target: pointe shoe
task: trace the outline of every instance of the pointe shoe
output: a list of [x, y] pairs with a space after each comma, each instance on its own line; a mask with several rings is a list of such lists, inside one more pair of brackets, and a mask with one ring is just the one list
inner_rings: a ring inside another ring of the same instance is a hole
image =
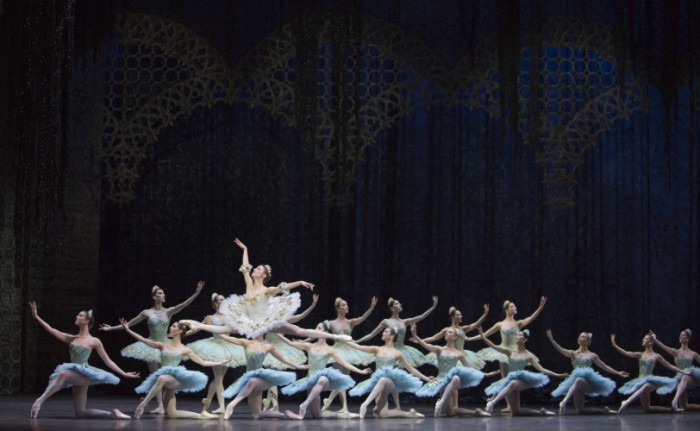
[[566, 407], [566, 404], [562, 401], [559, 405], [559, 415], [563, 415], [565, 411]]
[[679, 407], [678, 403], [674, 401], [671, 405], [671, 411], [674, 412], [683, 412], [684, 410], [683, 408]]
[[289, 410], [285, 410], [285, 412], [284, 413], [287, 418], [292, 419], [299, 420], [303, 420], [303, 416], [301, 416], [298, 414], [296, 414]]
[[542, 408], [539, 410], [539, 414], [542, 416], [553, 416], [557, 415], [555, 413], [548, 410], [544, 408]]
[[367, 407], [365, 404], [361, 404], [359, 412], [359, 419], [364, 419], [366, 414]]
[[410, 409], [408, 412], [410, 417], [417, 418], [424, 418], [425, 416], [414, 409]]
[[159, 415], [164, 415], [165, 413], [164, 407], [162, 406], [160, 406], [154, 409], [149, 412], [150, 414]]
[[134, 419], [140, 419], [144, 412], [144, 406], [140, 405], [138, 405], [134, 413]]
[[625, 401], [622, 402], [619, 409], [618, 410], [618, 414], [622, 414], [626, 409], [628, 407], [628, 403], [626, 399]]
[[222, 406], [217, 409], [211, 412], [212, 414], [219, 415], [223, 415], [225, 412], [225, 408]]
[[37, 401], [35, 401], [32, 406], [30, 413], [30, 418], [37, 418], [41, 407], [41, 403]]
[[263, 410], [267, 411], [268, 410], [270, 409], [271, 398], [263, 398], [262, 402], [263, 406]]
[[618, 412], [606, 406], [602, 409], [604, 410], [606, 414], [617, 414]]
[[485, 409], [486, 412], [490, 414], [491, 414], [493, 410], [494, 404], [493, 400], [492, 400], [488, 402], [487, 403]]
[[129, 420], [132, 418], [119, 410], [115, 408], [110, 413], [110, 417], [114, 419], [123, 420]]
[[210, 408], [211, 401], [206, 398], [200, 399], [203, 406], [203, 410], [208, 410], [209, 406]]
[[491, 417], [491, 414], [479, 408], [477, 408], [476, 410], [475, 408], [474, 416], [477, 417]]
[[328, 410], [332, 402], [333, 401], [329, 398], [324, 398], [322, 404], [323, 405], [321, 411], [325, 411]]
[[352, 419], [359, 418], [359, 414], [355, 413], [352, 413], [347, 410], [341, 410], [337, 412], [336, 411], [335, 416], [336, 418], [347, 419]]
[[210, 413], [208, 411], [204, 410], [200, 413], [200, 419], [217, 419], [220, 417], [216, 414]]

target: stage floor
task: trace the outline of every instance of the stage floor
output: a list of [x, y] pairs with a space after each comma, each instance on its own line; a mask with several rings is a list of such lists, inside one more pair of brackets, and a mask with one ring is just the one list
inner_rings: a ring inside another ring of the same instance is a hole
[[[119, 420], [78, 419], [74, 417], [73, 406], [69, 393], [59, 393], [50, 398], [43, 406], [38, 419], [29, 419], [29, 414], [35, 395], [0, 396], [0, 430], [27, 430], [44, 431], [67, 430], [73, 431], [90, 430], [127, 430], [158, 431], [231, 430], [242, 429], [256, 431], [442, 431], [510, 431], [536, 431], [547, 430], [570, 431], [639, 431], [648, 430], [671, 431], [696, 431], [700, 429], [700, 412], [690, 412], [675, 414], [644, 414], [639, 406], [632, 407], [624, 415], [594, 416], [578, 416], [571, 410], [565, 416], [541, 417], [514, 417], [496, 414], [490, 418], [432, 418], [432, 405], [424, 404], [404, 406], [405, 410], [412, 407], [427, 416], [423, 419], [376, 419], [371, 417], [361, 421], [356, 419], [307, 419], [303, 421], [279, 420], [251, 420], [246, 402], [238, 406], [233, 418], [227, 421], [222, 419], [205, 421], [168, 419], [161, 416], [144, 415], [140, 420]], [[88, 399], [88, 407], [110, 410], [116, 407], [128, 414], [132, 414], [138, 400], [128, 397], [111, 397], [96, 395]], [[198, 411], [201, 406], [196, 398], [183, 398], [178, 400], [178, 409]], [[297, 409], [296, 404], [282, 403], [282, 408]], [[357, 412], [359, 405], [351, 403], [351, 410]], [[555, 412], [557, 406], [546, 406]]]

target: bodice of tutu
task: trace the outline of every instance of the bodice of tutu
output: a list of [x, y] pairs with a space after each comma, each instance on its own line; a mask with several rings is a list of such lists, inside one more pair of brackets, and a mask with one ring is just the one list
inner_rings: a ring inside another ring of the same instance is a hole
[[385, 367], [395, 367], [397, 366], [395, 357], [389, 356], [384, 356], [376, 355], [375, 360], [376, 367], [377, 369]]
[[[225, 319], [215, 315], [211, 315], [211, 325], [216, 326], [226, 326], [226, 321]], [[215, 338], [221, 338], [221, 334], [213, 334], [211, 335]]]
[[653, 359], [641, 359], [640, 357], [639, 362], [639, 375], [640, 377], [652, 375], [653, 374], [653, 370], [655, 366], [655, 360]]
[[336, 326], [332, 325], [330, 321], [328, 321], [328, 328], [329, 326], [331, 332], [336, 335], [351, 335], [352, 331], [352, 326], [350, 326], [346, 328], [337, 328]]
[[246, 363], [246, 371], [251, 371], [256, 370], [262, 368], [266, 356], [266, 352], [262, 351], [252, 351], [245, 349]]
[[502, 326], [500, 331], [501, 337], [501, 346], [505, 347], [509, 349], [514, 350], [516, 343], [516, 339], [518, 334], [520, 330], [518, 326], [516, 326], [509, 328], [503, 328]]
[[255, 320], [263, 320], [267, 315], [268, 297], [264, 294], [256, 294], [258, 295], [250, 296], [246, 295], [244, 301], [244, 307], [245, 311], [250, 319]]
[[440, 377], [447, 374], [449, 371], [457, 366], [459, 362], [459, 356], [453, 355], [439, 355], [438, 360], [438, 377]]
[[165, 367], [166, 366], [170, 366], [175, 367], [179, 365], [183, 358], [179, 352], [166, 350], [161, 350], [161, 366]]
[[517, 358], [509, 357], [508, 366], [508, 371], [510, 372], [515, 371], [519, 371], [524, 369], [529, 365], [529, 361], [526, 359]]
[[163, 319], [160, 319], [154, 316], [149, 316], [147, 320], [147, 325], [149, 329], [149, 339], [163, 342], [167, 340], [167, 334], [169, 323], [169, 319], [167, 316]]
[[675, 356], [674, 359], [674, 363], [676, 367], [682, 370], [692, 367], [693, 363], [693, 358], [691, 357], [685, 357]]
[[78, 344], [71, 343], [69, 346], [69, 352], [71, 363], [79, 364], [83, 364], [83, 365], [87, 364], [88, 359], [91, 355], [92, 349], [86, 347], [82, 345]]
[[317, 372], [326, 368], [328, 364], [331, 356], [327, 353], [323, 353], [309, 352], [308, 355], [309, 375], [313, 374]]
[[572, 360], [572, 364], [574, 368], [592, 367], [593, 363], [592, 358], [589, 356], [579, 355], [575, 355], [573, 359]]
[[464, 351], [464, 346], [466, 337], [466, 333], [460, 328], [452, 328], [454, 331], [457, 338], [455, 341], [455, 348], [461, 351]]
[[396, 339], [394, 342], [394, 347], [398, 349], [400, 349], [404, 346], [404, 342], [406, 333], [406, 327], [404, 326], [397, 326], [399, 327], [394, 327], [394, 328], [396, 332]]

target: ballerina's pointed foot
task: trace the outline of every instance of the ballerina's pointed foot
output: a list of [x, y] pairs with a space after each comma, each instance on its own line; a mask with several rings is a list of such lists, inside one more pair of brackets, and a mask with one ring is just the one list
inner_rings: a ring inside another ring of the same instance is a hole
[[219, 415], [211, 413], [205, 410], [203, 410], [200, 414], [200, 419], [205, 419], [203, 420], [210, 419], [218, 419], [219, 417]]
[[322, 405], [323, 405], [321, 410], [324, 411], [328, 410], [329, 409], [332, 402], [333, 401], [329, 398], [325, 398], [324, 400], [323, 398]]
[[37, 401], [35, 401], [32, 406], [30, 413], [30, 418], [37, 418], [41, 407], [41, 403]]
[[296, 414], [293, 412], [289, 410], [285, 410], [284, 415], [285, 413], [285, 416], [291, 419], [299, 420], [303, 420], [304, 418], [304, 416], [299, 415], [301, 414]]
[[486, 412], [490, 414], [491, 413], [492, 413], [494, 406], [493, 400], [492, 400], [488, 402], [487, 403], [485, 409]]
[[134, 419], [140, 419], [144, 412], [144, 406], [140, 405], [138, 405], [134, 413]]
[[606, 414], [616, 414], [619, 413], [615, 410], [608, 408], [610, 407], [605, 406], [603, 409]]
[[434, 417], [440, 417], [443, 407], [444, 401], [441, 399], [436, 402], [434, 412]]
[[621, 404], [619, 409], [618, 410], [618, 414], [622, 414], [625, 411], [629, 404], [628, 400], [624, 400]]
[[119, 410], [115, 408], [110, 412], [110, 416], [112, 419], [123, 420], [129, 420], [132, 418]]
[[491, 414], [479, 408], [477, 408], [476, 410], [475, 408], [474, 416], [479, 417], [491, 417]]
[[426, 416], [418, 412], [414, 409], [410, 409], [409, 412], [408, 411], [410, 417], [417, 418], [423, 418]]
[[212, 414], [219, 415], [223, 415], [225, 412], [225, 408], [222, 406], [217, 409], [211, 412]]
[[678, 402], [674, 400], [671, 405], [671, 411], [674, 412], [682, 412], [685, 410], [679, 406]]
[[359, 417], [359, 414], [350, 412], [346, 409], [342, 409], [344, 410], [339, 410], [335, 415], [336, 418], [347, 419], [354, 419]]
[[366, 415], [367, 407], [367, 405], [363, 404], [361, 404], [359, 412], [359, 417], [360, 419], [364, 419]]
[[203, 410], [207, 410], [209, 407], [211, 402], [212, 401], [206, 398], [203, 398], [201, 401], [201, 402], [203, 406]]
[[557, 415], [555, 413], [544, 408], [542, 408], [539, 410], [539, 414], [542, 416], [553, 416]]
[[566, 405], [563, 401], [559, 404], [559, 415], [563, 415], [565, 413]]

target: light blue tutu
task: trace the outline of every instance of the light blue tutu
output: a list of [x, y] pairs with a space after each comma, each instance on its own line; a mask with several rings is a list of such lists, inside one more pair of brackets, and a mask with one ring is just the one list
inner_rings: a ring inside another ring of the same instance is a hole
[[593, 396], [607, 396], [611, 394], [615, 388], [616, 385], [614, 381], [608, 378], [603, 376], [593, 369], [589, 367], [579, 367], [574, 369], [568, 377], [560, 383], [558, 387], [550, 394], [555, 397], [565, 396], [578, 377], [584, 379], [590, 386], [589, 390], [585, 392], [586, 395]]
[[431, 397], [439, 394], [450, 382], [454, 376], [458, 376], [460, 379], [460, 384], [459, 389], [477, 386], [482, 380], [484, 376], [484, 373], [474, 369], [461, 366], [457, 366], [450, 369], [447, 373], [442, 376], [439, 376], [435, 381], [426, 383], [414, 393], [420, 397]]
[[[73, 371], [89, 379], [90, 380], [89, 385], [106, 384], [117, 385], [121, 380], [115, 375], [106, 371], [86, 364], [68, 363], [64, 363], [57, 366], [49, 378], [49, 383], [56, 379], [61, 371]], [[64, 382], [61, 388], [68, 388], [74, 386], [70, 383]]]
[[252, 378], [256, 378], [264, 380], [270, 387], [275, 386], [282, 386], [290, 384], [296, 380], [296, 374], [293, 372], [259, 368], [245, 373], [225, 390], [223, 394], [225, 398], [231, 398], [237, 395]]
[[321, 377], [326, 377], [329, 381], [329, 383], [325, 390], [347, 390], [355, 385], [355, 381], [349, 376], [334, 368], [326, 368], [292, 383], [282, 388], [281, 392], [286, 395], [291, 395], [300, 392], [310, 390], [313, 388]]
[[160, 368], [146, 378], [139, 386], [135, 388], [135, 392], [141, 394], [148, 393], [155, 384], [159, 376], [163, 375], [167, 375], [171, 376], [179, 382], [180, 386], [174, 390], [175, 393], [184, 392], [196, 392], [201, 390], [207, 385], [208, 379], [206, 375], [199, 371], [189, 370], [182, 366], [165, 366]]
[[657, 394], [663, 395], [668, 394], [674, 391], [677, 385], [677, 381], [673, 378], [651, 375], [637, 377], [627, 382], [618, 389], [619, 393], [626, 395], [632, 394], [645, 384], [649, 383], [653, 386]]
[[[466, 358], [473, 368], [477, 370], [482, 370], [487, 363], [474, 352], [469, 350], [464, 349], [463, 352], [465, 354]], [[426, 363], [435, 367], [438, 367], [438, 360], [437, 356], [434, 352], [430, 352], [430, 353], [426, 355]]]
[[383, 367], [374, 371], [368, 379], [359, 383], [347, 393], [353, 396], [360, 396], [369, 393], [376, 385], [381, 378], [385, 377], [389, 379], [394, 383], [396, 392], [415, 392], [423, 385], [420, 379], [400, 368], [392, 367]]
[[495, 382], [494, 382], [485, 389], [485, 393], [490, 396], [496, 395], [509, 383], [514, 380], [520, 380], [526, 385], [525, 389], [536, 388], [546, 385], [549, 381], [549, 377], [546, 375], [541, 373], [537, 373], [525, 370], [510, 371], [505, 377]]
[[224, 365], [230, 368], [234, 368], [246, 365], [244, 351], [243, 347], [234, 344], [217, 337], [211, 337], [190, 343], [186, 345], [189, 348], [196, 354], [204, 360], [214, 362], [220, 362], [231, 358], [231, 361]]

